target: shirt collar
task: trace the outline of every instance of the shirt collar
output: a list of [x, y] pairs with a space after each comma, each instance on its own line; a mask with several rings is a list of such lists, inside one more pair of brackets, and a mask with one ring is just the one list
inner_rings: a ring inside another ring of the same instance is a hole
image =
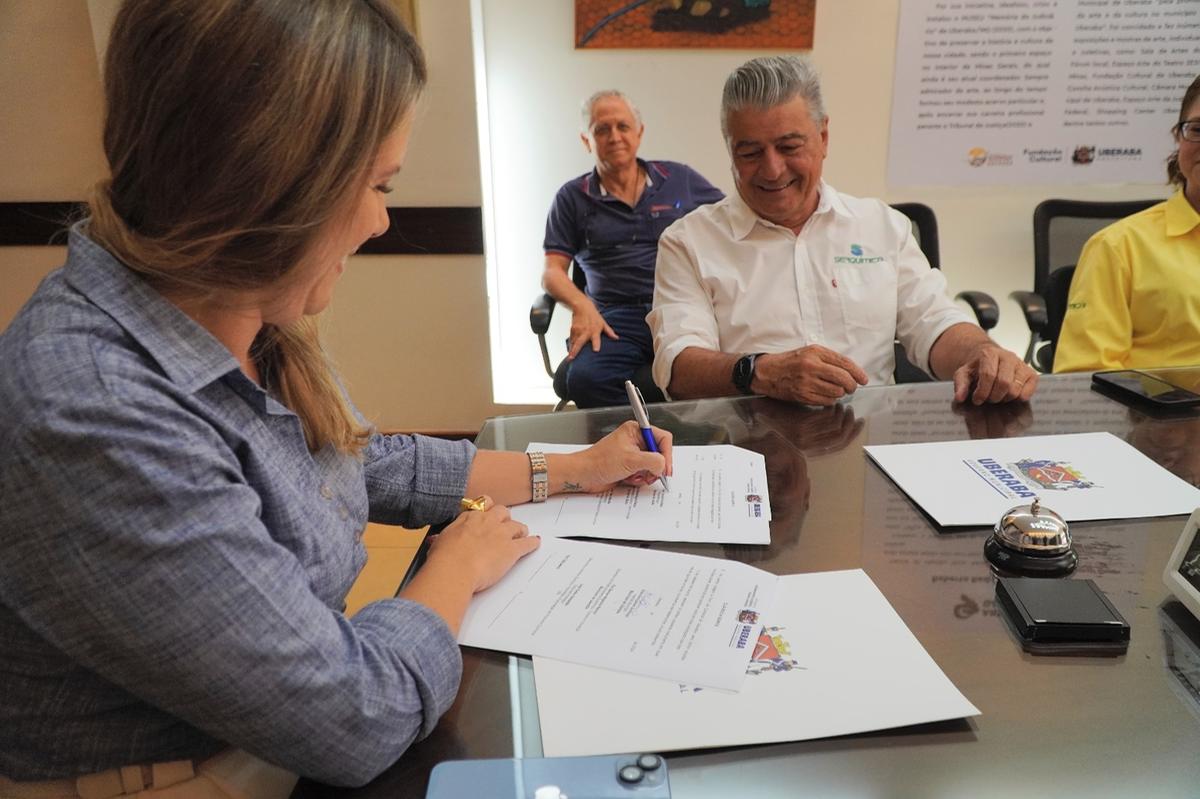
[[[591, 185], [594, 189], [594, 196], [602, 198], [608, 197], [609, 193], [604, 187], [599, 175], [598, 168], [594, 167], [592, 171], [592, 176]], [[655, 184], [652, 178], [652, 169], [645, 161], [640, 158], [636, 160], [646, 177], [644, 185], [648, 188], [653, 188]]]
[[1165, 215], [1167, 235], [1173, 237], [1188, 234], [1200, 224], [1200, 215], [1187, 199], [1182, 188], [1166, 201]]
[[[758, 224], [768, 228], [777, 228], [791, 232], [789, 228], [778, 225], [762, 218], [746, 204], [739, 193], [735, 191], [729, 198], [730, 220], [731, 233], [736, 240], [744, 240]], [[812, 215], [813, 217], [830, 212], [845, 216], [849, 215], [849, 211], [836, 191], [822, 180], [819, 185], [818, 204]]]
[[168, 378], [186, 392], [191, 393], [239, 367], [233, 355], [210, 333], [162, 296], [141, 277], [87, 237], [80, 222], [70, 230], [64, 276], [73, 287], [112, 318], [157, 362]]

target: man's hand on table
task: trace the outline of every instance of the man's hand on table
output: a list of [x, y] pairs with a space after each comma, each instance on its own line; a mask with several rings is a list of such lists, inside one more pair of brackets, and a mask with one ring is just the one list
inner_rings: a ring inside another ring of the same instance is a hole
[[997, 345], [989, 343], [978, 347], [970, 358], [955, 370], [953, 377], [955, 402], [969, 402], [975, 405], [1016, 401], [1026, 402], [1032, 397], [1038, 382], [1038, 374], [1015, 354]]
[[776, 398], [812, 405], [829, 406], [868, 382], [867, 375], [854, 361], [820, 345], [811, 345], [782, 353], [764, 354], [758, 358], [755, 365], [755, 378], [751, 388], [757, 393]]

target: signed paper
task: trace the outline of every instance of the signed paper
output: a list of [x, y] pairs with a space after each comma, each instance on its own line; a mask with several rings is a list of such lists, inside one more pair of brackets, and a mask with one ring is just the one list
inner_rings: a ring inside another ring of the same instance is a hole
[[543, 655], [567, 661], [735, 691], [743, 682], [763, 614], [772, 605], [777, 577], [735, 561], [598, 543], [546, 538], [538, 550], [524, 558], [498, 584], [474, 597], [458, 633], [461, 644], [521, 654]]
[[[528, 525], [532, 533], [546, 537], [579, 536], [620, 540], [753, 544], [770, 544], [770, 505], [767, 490], [765, 460], [761, 454], [732, 445], [678, 446], [673, 449], [674, 474], [669, 478], [669, 492], [658, 482], [643, 487], [621, 486], [601, 494], [559, 494], [542, 503], [512, 507], [512, 517]], [[577, 452], [583, 446], [534, 443], [528, 449], [546, 452]]]

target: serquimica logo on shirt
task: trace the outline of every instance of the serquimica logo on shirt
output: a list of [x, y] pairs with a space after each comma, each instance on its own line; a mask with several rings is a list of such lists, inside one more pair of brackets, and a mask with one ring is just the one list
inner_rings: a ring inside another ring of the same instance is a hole
[[850, 255], [846, 256], [834, 256], [834, 264], [865, 264], [881, 262], [883, 258], [879, 256], [864, 256], [864, 249], [858, 244], [852, 243], [849, 249]]

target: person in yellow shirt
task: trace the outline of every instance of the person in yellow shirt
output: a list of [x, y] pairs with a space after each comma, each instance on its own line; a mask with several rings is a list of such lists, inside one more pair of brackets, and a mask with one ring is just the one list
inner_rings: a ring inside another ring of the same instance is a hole
[[1200, 364], [1200, 76], [1196, 77], [1182, 98], [1179, 121], [1172, 130], [1178, 149], [1168, 160], [1168, 181], [1180, 188], [1170, 199], [1115, 223], [1096, 233], [1084, 246], [1070, 289], [1067, 310], [1055, 350], [1054, 372], [1067, 372]]

